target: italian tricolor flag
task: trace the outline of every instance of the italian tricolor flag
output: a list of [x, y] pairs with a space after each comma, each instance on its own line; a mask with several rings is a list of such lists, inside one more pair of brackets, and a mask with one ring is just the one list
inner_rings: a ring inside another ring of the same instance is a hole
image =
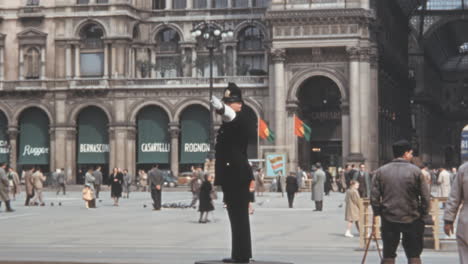
[[295, 134], [299, 137], [305, 138], [308, 141], [310, 141], [311, 133], [311, 128], [307, 125], [295, 115], [294, 116], [294, 122]]
[[269, 128], [265, 121], [260, 118], [259, 119], [259, 131], [258, 129], [259, 136], [260, 138], [265, 139], [271, 142], [274, 142], [275, 136], [274, 134]]

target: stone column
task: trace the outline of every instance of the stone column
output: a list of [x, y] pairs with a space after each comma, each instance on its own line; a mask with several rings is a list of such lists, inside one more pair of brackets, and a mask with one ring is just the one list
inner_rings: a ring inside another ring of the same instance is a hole
[[195, 66], [196, 64], [197, 54], [196, 49], [197, 48], [193, 47], [192, 52], [192, 66], [193, 64], [192, 71], [192, 77], [198, 77], [197, 67]]
[[0, 80], [3, 80], [5, 75], [4, 64], [6, 63], [4, 62], [5, 54], [4, 55], [5, 50], [4, 47], [1, 47], [0, 50]]
[[[232, 8], [232, 1], [234, 0], [227, 0], [227, 8]], [[209, 1], [211, 0], [207, 0]]]
[[19, 51], [19, 73], [19, 77], [18, 75], [19, 80], [24, 80], [24, 54], [23, 47], [20, 46]]
[[370, 0], [361, 0], [361, 8], [365, 9], [369, 9], [370, 8], [369, 1]]
[[342, 102], [341, 107], [341, 111], [342, 117], [341, 115], [342, 123], [342, 154], [343, 160], [344, 162], [349, 155], [350, 153], [350, 117], [349, 108], [349, 104], [346, 100], [346, 102]]
[[104, 78], [109, 78], [109, 54], [108, 45], [106, 42], [104, 45]]
[[170, 124], [169, 122], [169, 130], [171, 138], [171, 157], [170, 161], [171, 171], [172, 171], [174, 176], [177, 176], [179, 173], [179, 140], [180, 128], [179, 123], [175, 122], [171, 122]]
[[280, 146], [284, 147], [285, 143], [285, 137], [286, 107], [286, 91], [284, 80], [285, 71], [284, 73], [285, 49], [276, 49], [272, 51], [272, 58], [274, 65], [274, 116], [275, 114], [274, 123], [274, 132], [276, 135], [275, 143], [277, 147]]
[[[134, 126], [130, 126], [132, 127], [127, 128], [127, 154], [125, 169], [126, 167], [133, 177], [136, 177], [136, 152], [137, 154], [136, 147], [136, 127]], [[135, 178], [131, 179], [134, 180]]]
[[[295, 169], [298, 165], [298, 140], [297, 136], [293, 133], [288, 133], [287, 136], [286, 145], [289, 152], [288, 154], [289, 160], [289, 162], [288, 167], [290, 171], [295, 170]], [[286, 127], [287, 131], [293, 131], [294, 129], [294, 116], [297, 112], [298, 108], [298, 103], [299, 102], [296, 101], [292, 102], [288, 102], [286, 107], [287, 111], [287, 119], [285, 127]]]
[[56, 167], [56, 160], [57, 152], [56, 152], [55, 127], [50, 127], [49, 132], [49, 169], [50, 171], [54, 171]]
[[77, 170], [76, 147], [76, 138], [77, 134], [76, 127], [70, 127], [70, 128], [66, 133], [66, 154], [67, 152], [66, 159], [65, 174], [67, 178], [67, 182], [72, 183], [77, 183]]
[[370, 65], [369, 61], [370, 55], [370, 49], [366, 47], [361, 49], [360, 54], [359, 70], [360, 76], [359, 82], [360, 94], [359, 98], [360, 114], [360, 133], [361, 151], [367, 163], [369, 158], [370, 136], [369, 126], [371, 121], [369, 120], [370, 116], [370, 87]]
[[111, 53], [110, 78], [114, 78], [117, 74], [116, 55], [117, 51], [116, 50], [116, 45], [114, 44], [112, 44], [110, 45]]
[[[150, 62], [151, 64], [155, 64], [157, 59], [156, 56], [156, 50], [154, 49], [150, 49], [151, 56], [149, 57], [151, 58]], [[150, 71], [148, 73], [148, 77], [155, 78], [157, 78], [157, 72], [155, 67], [152, 67]]]
[[171, 10], [172, 8], [172, 0], [165, 0], [166, 5], [165, 9], [167, 10]]
[[71, 45], [67, 44], [66, 47], [65, 57], [66, 61], [66, 77], [67, 79], [71, 79], [72, 77], [72, 61], [71, 57], [72, 57]]
[[109, 150], [110, 148], [109, 157], [109, 171], [112, 171], [113, 168], [118, 166], [116, 162], [116, 152], [119, 151], [116, 146], [115, 134], [115, 130], [113, 126], [112, 127], [110, 124], [108, 134], [109, 132]]
[[187, 1], [186, 4], [186, 9], [193, 9], [193, 1], [195, 0], [185, 0]]
[[79, 44], [76, 44], [75, 47], [75, 78], [79, 78], [81, 77], [80, 68], [80, 48]]
[[378, 64], [378, 51], [377, 47], [371, 47], [370, 54], [370, 89], [369, 100], [370, 104], [369, 113], [369, 154], [368, 159], [369, 165], [371, 170], [376, 169], [379, 165], [379, 106], [378, 77], [379, 73]]
[[8, 128], [8, 132], [10, 149], [10, 153], [9, 165], [16, 170], [17, 168], [17, 159], [18, 155], [17, 150], [17, 139], [19, 131], [17, 126], [9, 126]]
[[358, 163], [363, 161], [364, 158], [361, 152], [360, 137], [360, 126], [361, 128], [360, 119], [360, 87], [359, 89], [360, 81], [360, 66], [359, 62], [360, 50], [356, 48], [352, 47], [347, 50], [349, 57], [350, 62], [349, 71], [350, 75], [349, 78], [350, 86], [349, 84], [350, 94], [350, 153], [347, 159], [350, 162], [354, 162]]
[[46, 59], [45, 48], [43, 47], [42, 46], [40, 50], [41, 54], [41, 60], [40, 64], [41, 68], [40, 71], [41, 71], [40, 75], [40, 79], [42, 79], [42, 80], [46, 78], [45, 73], [46, 75], [46, 67], [45, 69], [46, 63]]

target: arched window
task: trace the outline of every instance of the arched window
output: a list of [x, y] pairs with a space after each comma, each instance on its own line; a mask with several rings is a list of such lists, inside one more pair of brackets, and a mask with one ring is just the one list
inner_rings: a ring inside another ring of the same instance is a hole
[[25, 55], [24, 61], [25, 63], [25, 78], [28, 79], [39, 79], [40, 75], [41, 66], [40, 63], [41, 63], [40, 52], [37, 48], [33, 47], [28, 49]]
[[89, 24], [84, 27], [83, 28], [80, 33], [81, 44], [80, 55], [80, 71], [82, 77], [99, 77], [103, 76], [104, 72], [104, 43], [102, 39], [104, 35], [103, 29], [99, 25], [92, 23], [94, 24]]
[[249, 26], [244, 29], [239, 33], [238, 40], [238, 52], [237, 67], [238, 75], [262, 75], [266, 74], [265, 56], [264, 43], [263, 45], [264, 36], [260, 29], [254, 26]]
[[180, 54], [179, 55], [180, 48], [179, 44], [180, 38], [177, 32], [172, 29], [168, 28], [162, 30], [157, 34], [156, 39], [156, 69], [158, 77], [178, 77], [180, 72], [181, 67]]

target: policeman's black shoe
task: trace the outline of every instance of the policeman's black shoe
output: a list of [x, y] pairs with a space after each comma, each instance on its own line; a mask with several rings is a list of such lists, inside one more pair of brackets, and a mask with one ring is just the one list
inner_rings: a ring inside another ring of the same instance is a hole
[[230, 258], [226, 258], [221, 261], [224, 263], [250, 263], [250, 259], [242, 259]]

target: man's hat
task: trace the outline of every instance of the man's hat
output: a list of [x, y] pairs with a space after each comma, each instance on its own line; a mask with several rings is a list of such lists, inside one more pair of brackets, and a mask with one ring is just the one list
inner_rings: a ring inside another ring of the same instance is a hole
[[225, 103], [242, 102], [243, 102], [242, 98], [242, 94], [240, 88], [234, 83], [230, 82], [229, 84], [228, 82], [228, 86], [224, 91], [223, 97], [222, 99]]
[[412, 147], [410, 143], [406, 140], [400, 140], [394, 143], [393, 143], [392, 147], [394, 155], [395, 158], [402, 157], [405, 152], [412, 150]]

